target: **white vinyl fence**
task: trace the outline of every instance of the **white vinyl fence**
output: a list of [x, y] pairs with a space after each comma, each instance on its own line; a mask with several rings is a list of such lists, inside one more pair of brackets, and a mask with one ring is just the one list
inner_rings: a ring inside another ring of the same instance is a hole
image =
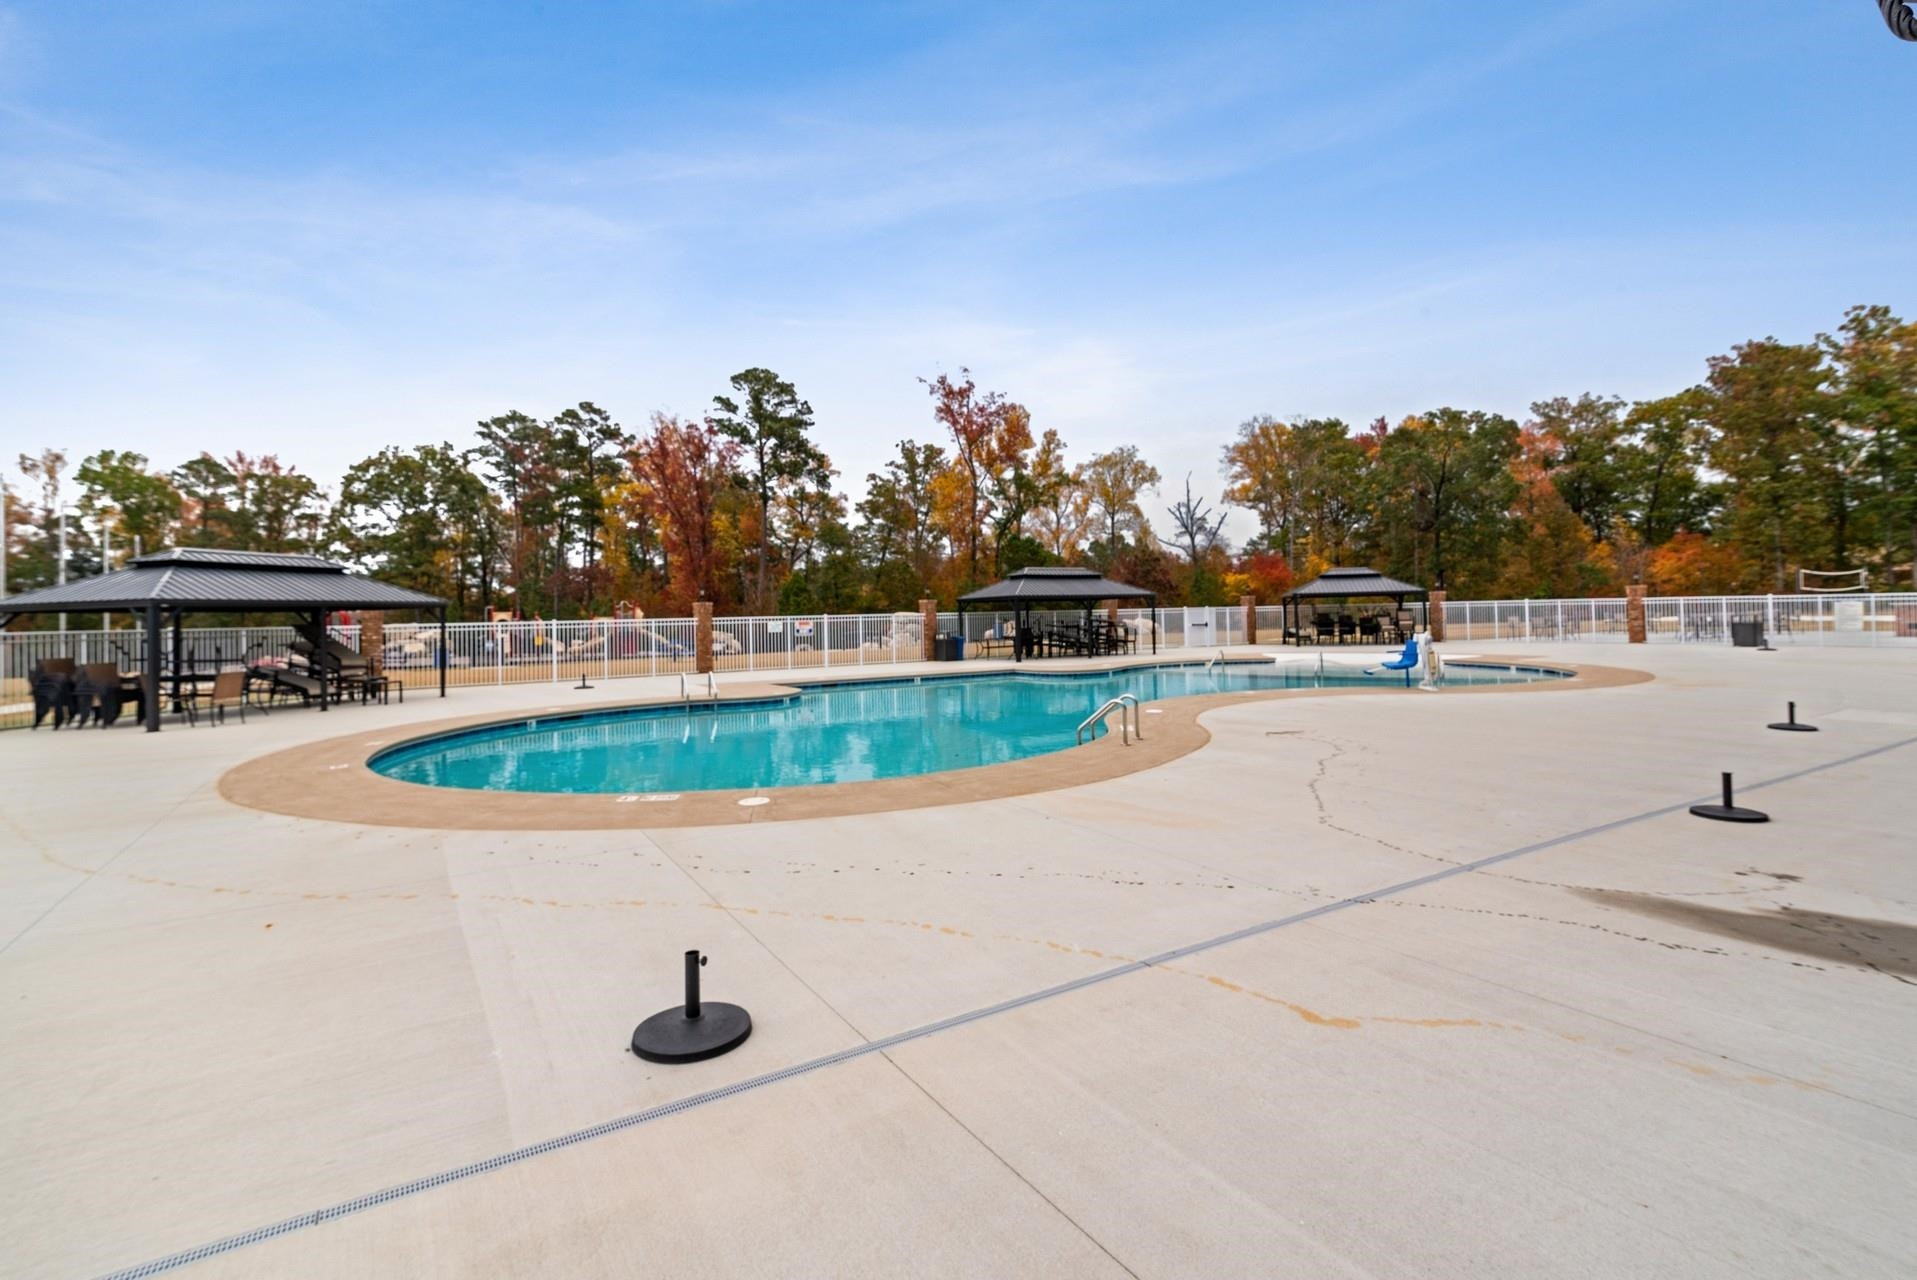
[[[691, 618], [664, 619], [454, 623], [447, 626], [445, 664], [448, 685], [565, 682], [694, 672], [695, 623]], [[1759, 619], [1771, 644], [1917, 645], [1917, 592], [1862, 595], [1675, 597], [1647, 599], [1647, 639], [1657, 643], [1729, 643], [1733, 621]], [[915, 611], [889, 614], [714, 618], [714, 667], [721, 672], [820, 670], [919, 660], [922, 651], [922, 619]], [[1623, 598], [1562, 600], [1452, 601], [1444, 607], [1448, 642], [1627, 641]], [[0, 632], [0, 728], [31, 724], [30, 676], [46, 659], [67, 658], [79, 664], [112, 662], [125, 672], [144, 671], [145, 635], [137, 626], [86, 631]], [[1229, 606], [1157, 609], [1120, 609], [1118, 616], [1135, 653], [1212, 650], [1246, 643], [1244, 610]], [[183, 667], [190, 672], [287, 663], [293, 627], [191, 627], [182, 632]], [[387, 624], [381, 658], [390, 676], [418, 689], [436, 686], [441, 655], [437, 624]], [[1012, 613], [979, 611], [963, 615], [968, 657], [1009, 657]], [[1255, 609], [1260, 644], [1284, 644], [1287, 626], [1303, 626], [1311, 640], [1313, 615], [1326, 609], [1316, 604], [1289, 617], [1280, 605]], [[1082, 610], [1033, 611], [1030, 624], [1043, 629], [1077, 622]], [[1388, 619], [1392, 609], [1358, 604], [1335, 612]], [[359, 627], [333, 628], [341, 643], [359, 648]], [[959, 630], [960, 614], [938, 614], [940, 632]], [[1376, 631], [1350, 637], [1369, 643]], [[162, 637], [171, 662], [171, 634]]]
[[[1674, 597], [1646, 597], [1646, 640], [1652, 643], [1730, 643], [1733, 623], [1756, 621], [1771, 645], [1798, 644], [1868, 646], [1917, 644], [1917, 592], [1904, 593]], [[1628, 641], [1624, 598], [1599, 599], [1448, 602], [1445, 607], [1445, 631], [1448, 642]]]

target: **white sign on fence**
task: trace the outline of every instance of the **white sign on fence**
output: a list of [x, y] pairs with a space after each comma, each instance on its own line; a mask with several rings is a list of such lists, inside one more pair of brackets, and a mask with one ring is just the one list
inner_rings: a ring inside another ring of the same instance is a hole
[[795, 619], [794, 624], [794, 633], [799, 638], [811, 638], [814, 633], [814, 622], [809, 619]]

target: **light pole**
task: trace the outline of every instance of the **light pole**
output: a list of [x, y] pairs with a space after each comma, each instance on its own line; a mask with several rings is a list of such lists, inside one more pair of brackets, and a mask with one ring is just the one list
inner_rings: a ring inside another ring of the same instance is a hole
[[[57, 520], [57, 585], [65, 586], [66, 581], [67, 553], [66, 531], [67, 509], [63, 504], [59, 509]], [[63, 611], [58, 616], [58, 630], [63, 633], [67, 631], [67, 614]]]

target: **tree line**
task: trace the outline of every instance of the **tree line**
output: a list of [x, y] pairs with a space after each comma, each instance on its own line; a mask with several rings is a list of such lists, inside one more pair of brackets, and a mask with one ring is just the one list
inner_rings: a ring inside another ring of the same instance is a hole
[[[547, 619], [603, 615], [625, 605], [656, 615], [682, 614], [701, 598], [723, 613], [889, 611], [955, 595], [1031, 564], [1085, 564], [1158, 592], [1165, 603], [1270, 602], [1331, 564], [1362, 564], [1463, 597], [1540, 598], [1615, 594], [1637, 581], [1659, 594], [1794, 590], [1796, 569], [1867, 569], [1878, 586], [1907, 585], [1917, 564], [1917, 327], [1880, 306], [1857, 307], [1808, 343], [1755, 339], [1709, 360], [1699, 385], [1635, 403], [1591, 393], [1536, 402], [1523, 423], [1490, 411], [1446, 407], [1356, 427], [1335, 418], [1250, 417], [1220, 449], [1225, 508], [1194, 496], [1189, 474], [1175, 491], [1136, 445], [1072, 460], [1064, 441], [1008, 393], [980, 388], [968, 371], [925, 378], [930, 437], [904, 440], [851, 504], [821, 443], [814, 411], [790, 382], [764, 367], [742, 370], [697, 418], [656, 413], [637, 431], [586, 401], [542, 419], [513, 411], [477, 423], [472, 442], [390, 446], [350, 466], [333, 493], [275, 456], [197, 457], [164, 471], [133, 450], [101, 450], [72, 467], [59, 449], [19, 458], [24, 485], [7, 493], [9, 585], [16, 591], [53, 581], [62, 509], [70, 578], [119, 564], [135, 546], [187, 545], [318, 552], [451, 600], [459, 617], [496, 606]], [[1258, 530], [1234, 548], [1222, 533], [1230, 506], [1250, 512]]]

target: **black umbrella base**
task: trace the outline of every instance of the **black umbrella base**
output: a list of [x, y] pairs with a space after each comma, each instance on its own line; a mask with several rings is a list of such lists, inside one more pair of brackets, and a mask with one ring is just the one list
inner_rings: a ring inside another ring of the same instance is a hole
[[740, 1006], [720, 1002], [702, 1002], [700, 1017], [687, 1019], [683, 1005], [654, 1014], [639, 1025], [633, 1034], [631, 1047], [634, 1053], [648, 1061], [664, 1063], [690, 1063], [719, 1056], [739, 1046], [749, 1037], [752, 1027], [749, 1013]]
[[1765, 823], [1771, 819], [1766, 812], [1733, 805], [1713, 804], [1698, 804], [1690, 807], [1690, 813], [1695, 816], [1713, 820], [1740, 823]]
[[1818, 727], [1811, 725], [1792, 721], [1790, 722], [1774, 722], [1767, 726], [1770, 730], [1800, 732], [1818, 732]]

